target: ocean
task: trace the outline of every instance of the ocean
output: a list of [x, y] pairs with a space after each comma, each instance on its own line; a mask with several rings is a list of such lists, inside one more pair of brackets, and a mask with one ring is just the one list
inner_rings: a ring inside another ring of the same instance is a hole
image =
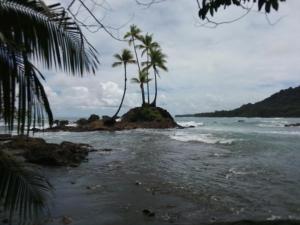
[[[253, 220], [300, 219], [300, 127], [284, 127], [285, 124], [300, 122], [300, 119], [282, 118], [190, 118], [176, 118], [180, 125], [194, 128], [157, 130], [153, 129], [146, 130], [142, 129], [112, 132], [97, 132], [75, 133], [66, 132], [48, 133], [39, 133], [34, 136], [43, 138], [50, 142], [58, 143], [65, 141], [87, 143], [100, 150], [89, 154], [88, 161], [75, 168], [46, 168], [40, 169], [49, 179], [55, 188], [49, 206], [52, 219], [46, 224], [57, 224], [64, 215], [72, 218], [74, 225], [126, 224], [197, 224], [222, 221]], [[155, 213], [155, 217], [149, 217], [143, 214], [145, 208]]]

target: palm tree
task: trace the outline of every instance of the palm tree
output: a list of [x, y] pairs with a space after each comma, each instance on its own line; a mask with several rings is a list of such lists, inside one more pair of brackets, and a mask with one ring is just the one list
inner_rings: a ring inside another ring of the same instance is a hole
[[137, 62], [132, 58], [134, 58], [130, 50], [126, 49], [124, 49], [121, 54], [116, 54], [115, 53], [114, 58], [118, 60], [112, 64], [112, 67], [115, 67], [123, 65], [124, 67], [124, 90], [121, 102], [117, 111], [112, 118], [115, 119], [116, 119], [119, 112], [121, 108], [125, 97], [127, 86], [127, 64], [132, 64]]
[[159, 69], [161, 69], [164, 71], [168, 71], [168, 70], [165, 64], [166, 64], [166, 55], [162, 53], [160, 49], [151, 49], [149, 53], [150, 61], [149, 65], [146, 67], [147, 69], [151, 67], [153, 68], [155, 80], [155, 96], [153, 102], [150, 104], [152, 105], [155, 107], [156, 107], [157, 93], [157, 76], [159, 76]]
[[141, 30], [135, 25], [131, 25], [130, 27], [130, 31], [128, 32], [124, 35], [124, 39], [127, 39], [130, 46], [132, 43], [135, 54], [137, 64], [138, 68], [138, 71], [141, 72], [141, 69], [137, 52], [137, 47], [135, 43], [135, 41], [140, 39]]
[[[156, 49], [160, 47], [158, 43], [154, 41], [153, 42], [153, 37], [152, 33], [150, 36], [148, 33], [144, 36], [141, 36], [140, 40], [141, 42], [140, 46], [139, 44], [138, 47], [143, 50], [142, 51], [141, 55], [142, 57], [145, 53], [147, 56], [146, 66], [147, 68], [147, 79], [149, 76], [149, 70], [148, 66], [149, 62], [149, 53], [151, 49]], [[147, 96], [148, 104], [150, 104], [150, 98], [149, 83], [147, 83]]]
[[[79, 26], [69, 17], [64, 9], [58, 4], [48, 6], [41, 0], [0, 0], [0, 115], [11, 132], [14, 128], [14, 121], [17, 116], [17, 132], [23, 134], [26, 128], [28, 133], [32, 124], [34, 128], [37, 124], [44, 125], [45, 113], [48, 118], [49, 124], [52, 125], [53, 118], [50, 106], [43, 86], [41, 82], [45, 78], [32, 62], [36, 62], [48, 69], [59, 69], [73, 75], [82, 75], [86, 72], [94, 73], [99, 63], [96, 56], [96, 50], [88, 43], [83, 35]], [[4, 151], [0, 148], [0, 205], [4, 206], [5, 211], [10, 212], [10, 221], [17, 210], [20, 220], [31, 219], [35, 212], [42, 210], [45, 204], [44, 192], [51, 189], [47, 181], [42, 177], [30, 171], [8, 156]]]
[[31, 124], [37, 122], [43, 124], [45, 112], [49, 120], [50, 126], [52, 123], [52, 112], [45, 92], [41, 82], [44, 78], [40, 71], [33, 65], [31, 61], [39, 62], [43, 66], [48, 69], [59, 69], [71, 74], [75, 74], [82, 75], [86, 72], [95, 72], [98, 62], [95, 49], [88, 43], [82, 33], [80, 28], [66, 13], [59, 4], [47, 6], [42, 0], [0, 0], [0, 112], [7, 126], [12, 130], [16, 113], [17, 115], [18, 131], [23, 133], [27, 124], [28, 131]]
[[145, 71], [141, 71], [140, 73], [139, 71], [139, 75], [138, 78], [133, 78], [131, 79], [132, 83], [136, 83], [140, 85], [142, 96], [143, 103], [142, 106], [144, 106], [145, 95], [144, 88], [144, 83], [148, 83], [152, 80], [147, 77], [147, 73]]

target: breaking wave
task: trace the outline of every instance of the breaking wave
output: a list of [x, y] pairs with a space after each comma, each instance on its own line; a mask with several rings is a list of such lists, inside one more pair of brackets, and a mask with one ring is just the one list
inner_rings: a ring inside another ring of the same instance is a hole
[[233, 144], [235, 140], [234, 139], [230, 139], [222, 138], [214, 136], [211, 134], [197, 134], [179, 133], [179, 132], [172, 135], [170, 135], [170, 138], [178, 141], [187, 142], [199, 142], [209, 144], [221, 144], [228, 145]]
[[200, 122], [190, 121], [186, 122], [177, 122], [180, 126], [187, 127], [192, 127], [190, 126], [197, 127], [204, 126], [204, 123]]

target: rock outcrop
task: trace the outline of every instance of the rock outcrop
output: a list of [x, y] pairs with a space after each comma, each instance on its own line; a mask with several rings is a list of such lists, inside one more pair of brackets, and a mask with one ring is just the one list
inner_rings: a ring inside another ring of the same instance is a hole
[[178, 127], [178, 125], [168, 111], [162, 108], [158, 107], [153, 107], [147, 106], [145, 107], [137, 107], [130, 110], [122, 116], [122, 118], [121, 122], [115, 125], [121, 129], [147, 128], [163, 129], [168, 128], [174, 128]]
[[12, 154], [16, 154], [20, 155], [24, 157], [26, 161], [37, 164], [41, 165], [54, 166], [78, 166], [81, 162], [85, 160], [89, 152], [93, 150], [92, 147], [86, 144], [80, 144], [68, 142], [63, 142], [60, 144], [48, 143], [44, 140], [40, 138], [25, 137], [19, 136], [12, 136], [14, 137], [8, 138], [4, 141], [0, 142], [1, 148]]
[[111, 131], [133, 129], [141, 128], [146, 129], [158, 129], [177, 128], [181, 128], [175, 121], [168, 111], [159, 107], [145, 106], [143, 107], [138, 107], [131, 109], [120, 118], [121, 120], [117, 122], [110, 117], [104, 115], [101, 120], [98, 116], [93, 114], [87, 119], [81, 118], [76, 122], [77, 126], [73, 127], [69, 126], [58, 126], [46, 129], [46, 131], [53, 131], [51, 132], [60, 131], [78, 132], [93, 131]]

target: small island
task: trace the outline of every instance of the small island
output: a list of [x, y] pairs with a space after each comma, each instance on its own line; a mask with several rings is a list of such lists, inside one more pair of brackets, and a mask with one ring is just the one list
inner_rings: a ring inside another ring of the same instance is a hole
[[[115, 120], [112, 117], [106, 116], [101, 117], [93, 113], [88, 119], [82, 118], [76, 121], [76, 126], [69, 126], [69, 121], [55, 121], [55, 126], [45, 129], [44, 131], [51, 132], [63, 131], [74, 132], [104, 131], [115, 131], [135, 129], [139, 128], [146, 129], [159, 129], [178, 128], [182, 128], [175, 121], [168, 111], [164, 109], [159, 107], [148, 106], [138, 107], [131, 109], [121, 117]], [[34, 129], [35, 133], [43, 130], [40, 129]]]

